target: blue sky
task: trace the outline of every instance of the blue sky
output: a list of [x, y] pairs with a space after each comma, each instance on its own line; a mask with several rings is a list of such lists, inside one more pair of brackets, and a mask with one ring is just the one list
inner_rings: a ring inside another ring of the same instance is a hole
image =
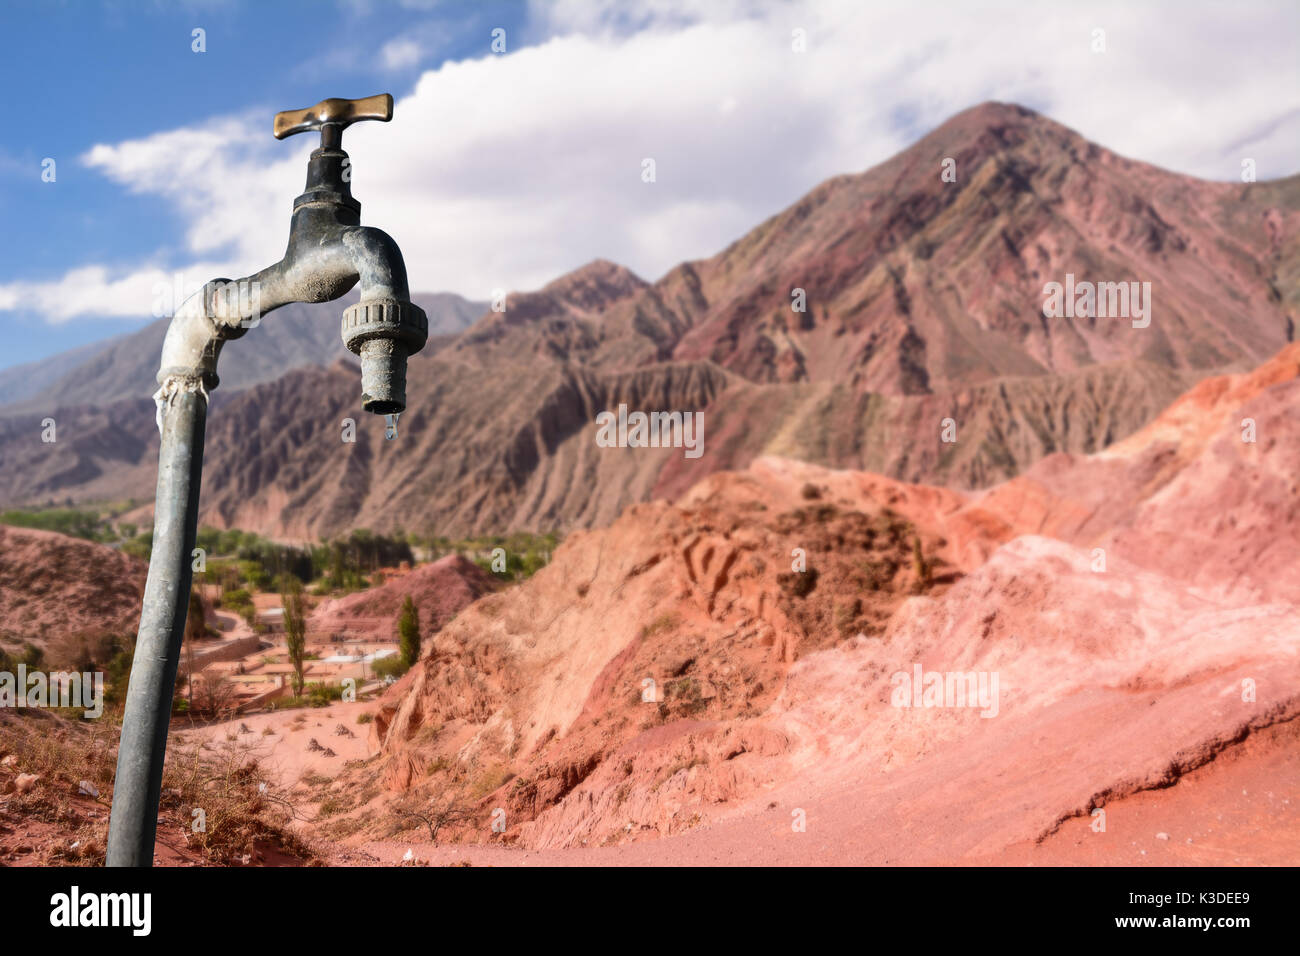
[[[263, 114], [268, 140], [274, 111], [310, 105], [331, 94], [355, 98], [381, 91], [408, 92], [423, 70], [446, 59], [481, 54], [487, 22], [522, 36], [523, 2], [460, 4], [341, 3], [271, 0], [262, 3], [66, 2], [39, 3], [8, 0], [0, 16], [5, 54], [0, 60], [0, 78], [13, 100], [26, 106], [11, 113], [0, 136], [0, 219], [11, 225], [0, 236], [0, 280], [53, 281], [75, 265], [94, 262], [128, 268], [184, 228], [175, 206], [163, 197], [118, 189], [77, 160], [94, 144], [119, 142], [237, 110]], [[80, 316], [51, 327], [34, 308], [0, 312], [7, 343], [0, 361], [3, 368], [138, 327], [153, 316]], [[419, 58], [385, 67], [380, 50], [402, 36], [420, 40]], [[285, 232], [291, 195], [280, 209], [268, 211], [266, 228]], [[45, 183], [40, 176], [45, 157], [55, 158], [56, 182]], [[206, 52], [194, 52], [192, 30], [205, 29]]]
[[[408, 92], [424, 68], [441, 60], [482, 53], [483, 22], [519, 26], [521, 3], [471, 4], [445, 8], [454, 15], [439, 17], [436, 11], [390, 4], [381, 11], [362, 5], [275, 1], [262, 3], [186, 3], [116, 2], [101, 6], [85, 2], [7, 4], [2, 17], [6, 53], [0, 65], [6, 91], [25, 108], [10, 112], [3, 137], [4, 189], [0, 194], [0, 211], [8, 220], [43, 226], [4, 238], [3, 272], [37, 277], [58, 274], [69, 260], [107, 260], [147, 252], [151, 237], [130, 227], [131, 220], [169, 218], [174, 210], [160, 199], [105, 188], [104, 177], [75, 162], [91, 145], [132, 139], [197, 120], [242, 109], [265, 113], [268, 136], [273, 112], [315, 103], [327, 87], [331, 95], [364, 96], [381, 89]], [[435, 26], [439, 49], [394, 69], [377, 68], [381, 48], [396, 37], [428, 35]], [[36, 171], [45, 156], [59, 160], [57, 188], [46, 188]], [[191, 31], [199, 26], [206, 30], [206, 53], [192, 52]]]
[[[148, 323], [157, 282], [181, 272], [188, 290], [217, 275], [244, 276], [278, 259], [313, 136], [276, 142], [269, 133], [274, 111], [388, 91], [398, 100], [393, 123], [356, 126], [345, 136], [365, 221], [390, 231], [405, 250], [414, 288], [487, 299], [494, 289], [533, 288], [597, 256], [616, 260], [652, 280], [677, 261], [711, 254], [830, 175], [860, 170], [886, 158], [959, 110], [991, 98], [1031, 105], [1118, 152], [1206, 178], [1234, 179], [1243, 157], [1255, 158], [1261, 179], [1295, 173], [1300, 155], [1299, 12], [1294, 2], [1205, 3], [945, 4], [656, 0], [630, 5], [601, 0], [490, 2], [317, 2], [8, 2], [0, 12], [0, 78], [13, 101], [0, 140], [0, 277], [0, 367], [21, 363]], [[655, 184], [639, 177], [646, 156], [658, 163]], [[206, 30], [206, 53], [191, 50], [193, 29]], [[40, 179], [45, 157], [56, 160], [56, 182]], [[489, 48], [496, 28], [506, 30], [506, 52]], [[1097, 28], [1105, 29], [1106, 51], [1090, 49]], [[795, 53], [791, 36], [802, 30], [807, 49]]]

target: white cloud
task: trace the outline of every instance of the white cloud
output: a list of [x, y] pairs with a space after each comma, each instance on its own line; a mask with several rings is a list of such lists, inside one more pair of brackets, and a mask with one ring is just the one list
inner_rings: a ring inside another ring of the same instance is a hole
[[392, 71], [402, 70], [415, 65], [421, 60], [422, 50], [418, 43], [408, 38], [399, 38], [386, 43], [381, 49], [381, 58], [385, 69]]
[[197, 126], [185, 127], [112, 146], [96, 145], [81, 160], [132, 192], [158, 195], [170, 201], [186, 223], [185, 249], [198, 254], [235, 247], [244, 253], [261, 257], [282, 252], [286, 235], [274, 236], [266, 220], [269, 210], [291, 208], [292, 197], [302, 190], [307, 156], [316, 137], [304, 135], [279, 145], [270, 136], [270, 117], [246, 115], [222, 118]]
[[[398, 99], [392, 124], [360, 124], [345, 134], [364, 220], [393, 234], [406, 255], [413, 287], [486, 298], [492, 288], [531, 289], [596, 256], [622, 262], [651, 280], [679, 261], [712, 254], [831, 175], [861, 170], [887, 158], [954, 113], [990, 98], [1036, 107], [1110, 149], [1182, 172], [1231, 180], [1249, 155], [1263, 178], [1293, 173], [1300, 150], [1300, 112], [1293, 107], [1300, 76], [1293, 44], [1300, 20], [1295, 6], [1095, 3], [1082, 10], [1017, 4], [941, 5], [691, 3], [663, 0], [637, 7], [569, 0], [537, 6], [533, 30], [552, 37], [542, 43], [426, 71], [410, 94]], [[279, 144], [269, 138], [269, 116], [227, 118], [90, 151], [86, 161], [126, 188], [167, 197], [187, 224], [184, 257], [226, 261], [225, 275], [246, 275], [277, 260], [285, 243], [291, 199], [300, 191], [309, 136]], [[65, 318], [72, 301], [91, 314], [107, 314], [111, 285], [138, 287], [130, 275], [82, 269], [38, 288]], [[1089, 51], [1094, 27], [1106, 29], [1106, 53]], [[791, 31], [807, 30], [808, 52], [791, 51]], [[641, 161], [656, 160], [657, 182], [641, 182]], [[15, 301], [15, 285], [0, 286], [0, 309]], [[75, 279], [82, 291], [65, 299], [61, 289]]]
[[115, 273], [103, 266], [95, 265], [73, 268], [56, 281], [44, 282], [19, 281], [0, 286], [0, 311], [21, 309], [39, 314], [51, 323], [58, 324], [80, 315], [108, 317], [165, 315], [187, 297], [200, 289], [208, 280], [230, 275], [229, 263], [196, 262], [182, 272], [157, 266], [144, 266]]
[[[0, 310], [29, 310], [56, 324], [81, 315], [112, 317], [154, 315], [159, 285], [174, 288], [179, 280], [186, 293], [195, 291], [211, 278], [241, 276], [251, 271], [244, 263], [271, 264], [283, 255], [292, 197], [302, 190], [307, 155], [313, 147], [306, 136], [275, 152], [266, 117], [235, 116], [113, 145], [96, 145], [81, 160], [133, 193], [159, 195], [170, 202], [185, 225], [183, 248], [125, 269], [96, 264], [76, 267], [53, 281], [18, 281], [0, 285]], [[282, 213], [278, 222], [273, 221], [271, 211]]]

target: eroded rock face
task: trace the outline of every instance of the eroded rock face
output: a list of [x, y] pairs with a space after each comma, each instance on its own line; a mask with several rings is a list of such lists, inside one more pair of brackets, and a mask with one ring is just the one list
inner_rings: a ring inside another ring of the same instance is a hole
[[1217, 600], [1300, 602], [1300, 428], [1294, 411], [1300, 404], [1300, 344], [1292, 344], [1250, 373], [1210, 378], [1200, 383], [1134, 436], [1093, 457], [1056, 455], [975, 500], [952, 517], [947, 529], [955, 539], [1035, 533], [1047, 534], [1089, 550], [1097, 549], [1188, 583]]
[[[888, 827], [854, 829], [848, 819], [836, 822], [838, 832], [854, 834], [865, 857], [927, 863], [996, 855], [1010, 846], [1042, 840], [1066, 821], [1132, 793], [1168, 785], [1255, 732], [1300, 716], [1295, 604], [1224, 606], [1207, 601], [1179, 580], [1114, 561], [1105, 574], [1093, 572], [1087, 553], [1051, 539], [1029, 536], [1012, 541], [939, 600], [913, 599], [897, 615], [883, 646], [850, 645], [810, 658], [792, 673], [785, 694], [771, 715], [774, 725], [816, 728], [800, 742], [811, 758], [818, 739], [832, 741], [835, 762], [810, 759], [807, 775], [789, 779], [785, 787], [815, 802], [819, 792], [852, 791], [864, 817], [888, 822]], [[927, 672], [998, 675], [997, 715], [986, 719], [979, 707], [895, 707], [896, 674], [910, 672], [919, 663]]]
[[[782, 840], [792, 808], [815, 816], [820, 845], [841, 862], [937, 862], [987, 858], [1048, 838], [1073, 819], [1125, 797], [1171, 784], [1251, 739], [1287, 728], [1300, 713], [1300, 601], [1289, 569], [1300, 564], [1296, 530], [1297, 354], [1293, 345], [1253, 373], [1202, 383], [1141, 433], [1102, 456], [1052, 458], [1027, 475], [979, 496], [767, 457], [743, 472], [711, 475], [674, 503], [635, 505], [608, 529], [571, 535], [550, 566], [516, 590], [483, 598], [438, 635], [433, 652], [387, 702], [381, 740], [390, 786], [419, 796], [469, 784], [481, 810], [506, 809], [506, 840], [537, 848], [608, 845], [681, 834], [727, 859], [797, 859], [800, 844]], [[921, 675], [939, 675], [937, 697], [907, 689]], [[1241, 419], [1256, 421], [1256, 442], [1242, 442]]]
[[640, 504], [605, 531], [576, 534], [558, 550], [552, 563], [519, 588], [479, 600], [436, 636], [429, 654], [409, 678], [391, 690], [372, 727], [389, 762], [388, 785], [401, 790], [420, 783], [420, 766], [446, 765], [427, 782], [438, 787], [496, 766], [507, 767], [512, 779], [492, 796], [520, 823], [519, 838], [536, 845], [599, 842], [629, 834], [666, 834], [697, 824], [706, 806], [747, 795], [770, 778], [750, 764], [781, 759], [789, 738], [761, 722], [797, 659], [865, 633], [878, 641], [895, 609], [913, 591], [941, 595], [955, 577], [934, 534], [866, 495], [834, 495], [790, 471], [722, 477], [678, 505]]

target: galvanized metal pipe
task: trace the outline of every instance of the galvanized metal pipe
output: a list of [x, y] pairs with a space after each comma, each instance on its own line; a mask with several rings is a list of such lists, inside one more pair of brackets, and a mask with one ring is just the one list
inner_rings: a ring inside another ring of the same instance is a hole
[[191, 552], [195, 545], [207, 404], [207, 395], [198, 381], [172, 378], [160, 394], [161, 439], [153, 540], [141, 619], [126, 700], [108, 837], [106, 866], [114, 867], [147, 866], [152, 865], [162, 776], [171, 709], [186, 620], [192, 576]]

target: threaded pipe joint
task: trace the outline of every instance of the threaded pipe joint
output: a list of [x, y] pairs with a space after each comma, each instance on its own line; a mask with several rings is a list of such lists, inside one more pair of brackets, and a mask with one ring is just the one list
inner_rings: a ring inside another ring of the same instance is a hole
[[407, 358], [421, 349], [427, 340], [428, 328], [427, 318], [423, 310], [408, 301], [382, 299], [361, 302], [344, 309], [341, 332], [345, 346], [360, 357], [362, 369], [362, 404], [366, 411], [382, 415], [400, 412], [405, 409], [405, 387]]

